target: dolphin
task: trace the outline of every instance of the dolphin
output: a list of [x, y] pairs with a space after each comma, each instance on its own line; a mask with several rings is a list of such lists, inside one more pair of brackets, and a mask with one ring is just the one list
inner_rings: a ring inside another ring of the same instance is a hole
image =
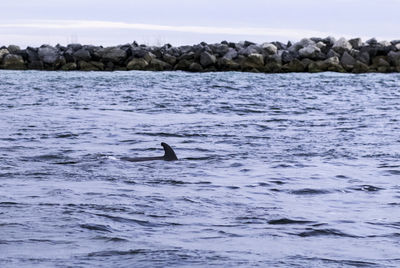
[[163, 142], [162, 141], [161, 146], [163, 146], [165, 152], [164, 156], [156, 157], [139, 157], [135, 158], [127, 157], [120, 158], [123, 160], [132, 162], [136, 162], [149, 161], [158, 160], [173, 161], [178, 160], [178, 159], [173, 149], [167, 144]]

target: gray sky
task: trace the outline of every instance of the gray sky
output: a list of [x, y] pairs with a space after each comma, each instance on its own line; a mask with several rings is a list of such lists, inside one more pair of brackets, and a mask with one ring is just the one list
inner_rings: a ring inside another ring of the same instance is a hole
[[308, 0], [298, 1], [282, 0], [276, 1], [248, 0], [244, 1], [228, 0], [203, 0], [199, 1], [167, 0], [126, 1], [122, 0], [62, 0], [5, 0], [1, 2], [0, 33], [0, 45], [16, 44], [24, 47], [29, 45], [36, 46], [43, 44], [65, 44], [73, 42], [100, 45], [114, 45], [132, 42], [136, 39], [139, 43], [154, 44], [162, 44], [168, 42], [174, 45], [198, 43], [204, 41], [211, 43], [224, 40], [233, 41], [250, 40], [256, 42], [298, 40], [304, 37], [324, 37], [328, 36], [341, 37], [361, 37], [365, 39], [375, 37], [381, 40], [400, 39], [400, 0], [332, 0], [326, 1]]

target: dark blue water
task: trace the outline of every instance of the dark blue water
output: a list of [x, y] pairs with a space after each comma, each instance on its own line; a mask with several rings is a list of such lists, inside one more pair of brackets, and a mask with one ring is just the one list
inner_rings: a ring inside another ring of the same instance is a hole
[[[400, 74], [280, 74], [220, 73], [194, 74], [175, 72], [28, 72], [0, 71], [0, 267], [250, 267], [400, 267]], [[176, 162], [157, 161], [134, 163], [120, 160], [124, 157], [163, 155], [162, 140], [174, 148], [180, 160]]]

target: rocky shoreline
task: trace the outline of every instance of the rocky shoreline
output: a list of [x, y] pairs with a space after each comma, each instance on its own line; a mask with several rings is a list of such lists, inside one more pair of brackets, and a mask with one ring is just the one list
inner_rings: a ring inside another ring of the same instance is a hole
[[381, 73], [394, 72], [400, 72], [400, 40], [388, 41], [378, 41], [374, 38], [364, 42], [359, 38], [347, 40], [343, 38], [337, 39], [331, 37], [325, 38], [305, 38], [295, 43], [270, 42], [261, 44], [257, 44], [247, 41], [235, 43], [225, 41], [215, 44], [200, 43], [195, 45], [174, 47], [169, 44], [160, 47], [140, 45], [135, 42], [128, 44], [111, 47], [75, 44], [64, 46], [58, 45], [54, 47], [49, 45], [43, 45], [39, 48], [29, 47], [23, 49], [14, 45], [0, 47], [0, 69], [15, 70], [109, 71], [122, 70], [137, 70], [160, 71], [180, 70], [194, 72], [235, 71], [274, 73], [297, 72], [322, 72], [327, 71], [357, 73], [377, 72]]

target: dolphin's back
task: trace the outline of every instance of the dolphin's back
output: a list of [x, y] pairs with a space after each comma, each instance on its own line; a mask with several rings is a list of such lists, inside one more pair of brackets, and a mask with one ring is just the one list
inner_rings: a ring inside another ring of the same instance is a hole
[[160, 157], [138, 157], [134, 158], [130, 157], [122, 157], [121, 159], [126, 161], [135, 162], [154, 161], [152, 160], [164, 160], [164, 157], [162, 156]]
[[126, 157], [120, 158], [123, 160], [133, 162], [140, 162], [147, 161], [160, 160], [171, 161], [178, 160], [178, 159], [173, 149], [167, 144], [163, 142], [160, 144], [163, 146], [164, 150], [165, 151], [164, 156], [154, 157], [138, 157], [134, 158], [130, 157]]

